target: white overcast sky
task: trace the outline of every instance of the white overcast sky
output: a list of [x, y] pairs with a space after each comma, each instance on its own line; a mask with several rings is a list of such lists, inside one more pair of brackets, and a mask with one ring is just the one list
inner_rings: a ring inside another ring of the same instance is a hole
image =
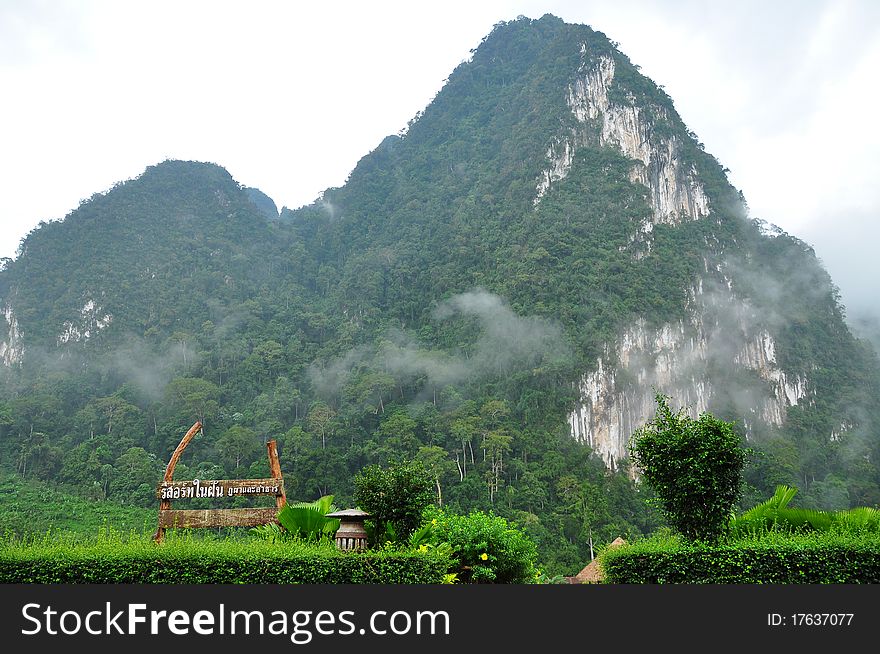
[[873, 0], [676, 0], [383, 2], [201, 1], [0, 0], [0, 256], [14, 256], [20, 240], [42, 220], [61, 219], [84, 199], [169, 157], [222, 164], [242, 184], [259, 187], [281, 206], [296, 207], [312, 202], [325, 188], [342, 184], [358, 160], [389, 134], [396, 133], [435, 96], [449, 74], [499, 21], [548, 13], [605, 32], [651, 78], [666, 89], [686, 123], [730, 172], [732, 182], [745, 193], [751, 212], [812, 244], [841, 288], [847, 305], [880, 308], [878, 238], [880, 229], [880, 2]]

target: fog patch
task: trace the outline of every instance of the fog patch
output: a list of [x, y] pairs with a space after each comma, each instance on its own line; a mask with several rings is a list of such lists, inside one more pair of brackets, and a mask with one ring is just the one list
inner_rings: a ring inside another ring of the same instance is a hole
[[123, 345], [113, 350], [102, 365], [111, 373], [121, 378], [124, 382], [132, 385], [150, 401], [157, 401], [162, 399], [166, 385], [186, 367], [197, 364], [195, 352], [189, 351], [185, 361], [184, 354], [179, 345], [171, 343], [160, 349], [150, 346], [141, 339], [132, 337]]
[[441, 323], [460, 318], [476, 318], [480, 334], [466, 352], [450, 352], [429, 348], [401, 330], [391, 330], [384, 335], [377, 346], [358, 346], [323, 365], [313, 364], [308, 371], [317, 394], [327, 397], [338, 393], [360, 372], [384, 373], [392, 378], [396, 384], [418, 385], [424, 390], [475, 381], [517, 372], [529, 371], [547, 363], [563, 361], [571, 357], [571, 350], [559, 325], [542, 317], [518, 316], [502, 298], [483, 289], [476, 289], [455, 296], [439, 304], [433, 312], [434, 322]]

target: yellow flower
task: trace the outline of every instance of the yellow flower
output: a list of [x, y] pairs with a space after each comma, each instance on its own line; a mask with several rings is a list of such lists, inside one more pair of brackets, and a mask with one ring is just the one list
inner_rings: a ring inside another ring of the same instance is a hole
[[488, 559], [488, 555], [487, 553], [483, 553], [480, 555], [480, 559], [484, 561], [485, 561]]
[[434, 526], [436, 526], [437, 522], [436, 518], [434, 519], [432, 519], [431, 524]]
[[419, 552], [423, 553], [428, 551], [428, 546], [425, 544], [423, 544], [418, 547]]

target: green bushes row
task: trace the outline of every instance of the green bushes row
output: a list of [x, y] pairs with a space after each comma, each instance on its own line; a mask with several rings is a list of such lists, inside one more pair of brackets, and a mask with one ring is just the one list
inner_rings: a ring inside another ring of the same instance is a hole
[[798, 489], [779, 485], [771, 498], [736, 517], [731, 513], [739, 494], [747, 451], [741, 447], [733, 426], [704, 412], [697, 421], [687, 416], [683, 409], [673, 414], [664, 396], [658, 394], [656, 417], [632, 435], [632, 461], [641, 470], [645, 481], [655, 490], [667, 522], [679, 534], [671, 537], [658, 534], [644, 541], [603, 552], [599, 560], [606, 583], [771, 584], [847, 584], [880, 582], [880, 511], [865, 507], [835, 513], [788, 507]]
[[211, 541], [192, 539], [170, 540], [160, 546], [142, 538], [126, 541], [71, 544], [47, 539], [41, 542], [7, 542], [0, 545], [0, 583], [69, 583], [214, 584], [440, 584], [450, 565], [448, 557], [436, 552], [391, 551], [339, 552], [332, 543], [326, 545], [286, 544], [282, 547], [266, 542]]
[[876, 534], [853, 534], [825, 532], [808, 534], [786, 534], [772, 533], [719, 545], [688, 542], [678, 537], [655, 536], [645, 540], [603, 552], [600, 561], [606, 583], [629, 584], [841, 584], [880, 583], [880, 537]]

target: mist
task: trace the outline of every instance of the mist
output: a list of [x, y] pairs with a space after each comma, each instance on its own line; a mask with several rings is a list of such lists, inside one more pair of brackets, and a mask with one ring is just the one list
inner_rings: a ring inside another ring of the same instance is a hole
[[880, 225], [874, 212], [867, 210], [851, 211], [844, 214], [828, 216], [828, 220], [811, 224], [805, 231], [803, 238], [812, 245], [840, 291], [842, 302], [846, 310], [847, 321], [854, 334], [869, 341], [880, 353], [880, 258], [877, 254], [877, 244], [880, 239]]
[[336, 394], [343, 388], [357, 369], [368, 368], [390, 374], [398, 384], [421, 383], [423, 389], [441, 387], [486, 379], [500, 375], [531, 370], [545, 363], [567, 359], [571, 354], [571, 349], [559, 325], [542, 317], [517, 315], [500, 296], [479, 288], [455, 296], [437, 305], [432, 316], [435, 322], [441, 323], [459, 318], [476, 319], [480, 334], [468, 352], [449, 352], [428, 348], [403, 331], [391, 330], [385, 333], [378, 347], [359, 346], [323, 365], [313, 364], [309, 371], [312, 383], [319, 394], [326, 397]]
[[121, 346], [114, 349], [102, 364], [106, 369], [135, 387], [147, 399], [154, 402], [162, 399], [166, 387], [174, 377], [182, 373], [186, 366], [194, 365], [196, 356], [194, 352], [190, 352], [185, 359], [182, 350], [178, 347], [169, 345], [158, 352], [138, 338], [132, 336]]

